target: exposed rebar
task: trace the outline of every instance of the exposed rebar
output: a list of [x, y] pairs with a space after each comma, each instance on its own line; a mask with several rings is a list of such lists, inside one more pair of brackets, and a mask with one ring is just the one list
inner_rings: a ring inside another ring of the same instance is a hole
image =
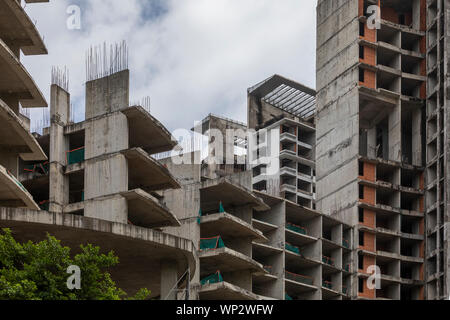
[[86, 52], [86, 80], [91, 81], [102, 78], [127, 69], [128, 67], [128, 49], [126, 41], [122, 41], [121, 43], [111, 44], [108, 51], [106, 43], [103, 43], [103, 45], [93, 46]]

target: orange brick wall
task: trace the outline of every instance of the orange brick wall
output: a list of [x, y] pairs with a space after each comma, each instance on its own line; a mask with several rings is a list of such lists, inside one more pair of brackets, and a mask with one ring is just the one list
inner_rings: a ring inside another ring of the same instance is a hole
[[361, 231], [359, 232], [364, 232], [364, 246], [359, 246], [359, 248], [366, 251], [375, 252], [375, 234], [370, 233], [365, 231]]
[[[363, 291], [362, 293], [358, 292], [358, 295], [362, 297], [369, 298], [375, 298], [375, 290], [373, 289], [369, 289], [367, 285], [367, 280], [365, 277], [364, 282]], [[369, 266], [375, 265], [375, 258], [370, 256], [363, 256], [363, 270], [359, 270], [360, 273], [367, 273]]]
[[360, 37], [360, 39], [363, 39], [367, 41], [375, 43], [376, 41], [376, 29], [369, 29], [367, 24], [365, 24], [365, 28], [364, 35], [365, 33], [364, 37]]
[[366, 255], [363, 255], [363, 270], [359, 270], [360, 273], [364, 273], [366, 274], [368, 269], [370, 266], [375, 265], [375, 257]]
[[365, 161], [364, 166], [364, 175], [359, 178], [368, 181], [375, 182], [376, 180], [376, 165], [371, 163], [366, 163]]
[[375, 216], [376, 218], [375, 212], [374, 212], [370, 210], [364, 209], [364, 215], [363, 213], [364, 219], [364, 220], [361, 224], [361, 222], [358, 224], [366, 226], [370, 228], [375, 228], [376, 223], [375, 220]]
[[359, 16], [364, 16], [364, 0], [359, 0]]
[[427, 21], [427, 17], [426, 13], [427, 9], [426, 0], [421, 0], [420, 5], [420, 27], [421, 31], [426, 31]]
[[366, 47], [368, 46], [363, 46], [364, 50], [364, 59], [360, 59], [360, 63], [365, 63], [374, 66], [376, 65], [376, 51], [374, 48]]
[[359, 82], [360, 86], [364, 86], [372, 89], [376, 89], [376, 76], [375, 72], [368, 70], [364, 70], [364, 82]]
[[366, 186], [364, 186], [364, 199], [360, 199], [361, 201], [366, 203], [368, 204], [375, 205], [376, 203], [376, 198], [375, 200], [376, 193], [375, 188]]
[[399, 24], [399, 17], [397, 13], [393, 8], [387, 7], [382, 7], [381, 10], [381, 17], [384, 21], [385, 20], [395, 23]]

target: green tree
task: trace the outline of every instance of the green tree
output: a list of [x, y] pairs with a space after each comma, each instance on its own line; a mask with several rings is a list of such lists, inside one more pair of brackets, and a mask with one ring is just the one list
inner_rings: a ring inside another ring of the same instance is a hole
[[[126, 293], [115, 284], [107, 270], [120, 262], [113, 252], [106, 254], [100, 254], [100, 248], [89, 244], [85, 246], [81, 245], [81, 253], [75, 255], [72, 260], [70, 253], [70, 248], [62, 246], [59, 240], [49, 235], [46, 240], [36, 243], [29, 242], [21, 244], [14, 239], [9, 229], [4, 229], [0, 234], [0, 300], [110, 300], [133, 299], [141, 300], [148, 299], [151, 291], [142, 288], [134, 297], [127, 297]], [[67, 287], [67, 280], [69, 276], [66, 269], [72, 265], [79, 266], [81, 273], [81, 288], [72, 290]]]

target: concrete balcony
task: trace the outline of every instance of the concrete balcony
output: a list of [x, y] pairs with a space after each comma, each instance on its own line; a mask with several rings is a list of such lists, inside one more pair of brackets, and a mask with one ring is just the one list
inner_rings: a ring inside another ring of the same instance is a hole
[[226, 247], [221, 248], [208, 250], [199, 251], [198, 256], [200, 260], [202, 271], [202, 273], [209, 274], [214, 274], [219, 268], [222, 273], [241, 271], [248, 270], [253, 273], [258, 272], [265, 272], [263, 265], [257, 262], [250, 257], [234, 250]]
[[43, 95], [30, 75], [22, 64], [15, 55], [4, 42], [0, 39], [0, 70], [2, 70], [2, 77], [0, 83], [0, 92], [5, 94], [1, 96], [3, 98], [8, 97], [12, 97], [19, 100], [23, 108], [38, 107], [47, 107], [48, 105]]
[[259, 300], [258, 295], [230, 283], [224, 282], [220, 282], [218, 283], [202, 285], [198, 291], [199, 296], [200, 300], [223, 300], [227, 301], [238, 300]]
[[297, 170], [293, 168], [287, 167], [284, 167], [280, 168], [280, 176], [286, 175], [294, 177], [298, 176], [297, 175]]
[[295, 194], [297, 193], [297, 189], [296, 186], [288, 184], [282, 184], [280, 188], [280, 192], [290, 192]]
[[[192, 241], [168, 234], [145, 228], [97, 219], [60, 213], [50, 213], [43, 211], [20, 209], [0, 208], [0, 222], [2, 226], [13, 229], [15, 239], [22, 244], [30, 240], [35, 242], [45, 240], [48, 233], [60, 240], [64, 246], [77, 250], [81, 244], [89, 243], [95, 246], [99, 246], [106, 252], [113, 250], [121, 262], [110, 270], [111, 276], [118, 286], [131, 295], [135, 294], [142, 287], [151, 288], [151, 297], [156, 298], [162, 294], [161, 289], [171, 287], [175, 284], [163, 277], [162, 264], [170, 261], [175, 267], [173, 277], [180, 278], [189, 267], [192, 278], [196, 271], [196, 251]], [[163, 286], [164, 280], [168, 282]]]
[[285, 280], [285, 284], [286, 290], [287, 291], [296, 295], [301, 295], [305, 293], [318, 290], [318, 289], [314, 284], [313, 279], [292, 274], [293, 273], [286, 272]]
[[[48, 53], [42, 38], [38, 32], [33, 22], [21, 5], [20, 1], [12, 0], [6, 0], [0, 2], [0, 39], [8, 43], [13, 43], [21, 48], [23, 53], [26, 55], [35, 55], [46, 54]], [[36, 1], [26, 1], [29, 2], [38, 2]]]
[[200, 221], [201, 225], [201, 236], [207, 238], [215, 235], [219, 235], [223, 238], [249, 238], [255, 241], [262, 242], [266, 242], [267, 238], [263, 234], [262, 232], [256, 229], [250, 224], [239, 218], [225, 212], [221, 213], [211, 214], [201, 217]]
[[36, 140], [26, 127], [24, 123], [14, 111], [9, 108], [6, 103], [0, 99], [0, 146], [2, 152], [20, 154], [20, 157], [25, 161], [41, 161], [48, 160], [44, 152]]
[[309, 235], [306, 233], [301, 233], [292, 229], [292, 228], [287, 227], [285, 228], [286, 236], [286, 241], [295, 245], [301, 246], [316, 242], [318, 239]]
[[280, 134], [280, 141], [283, 142], [288, 142], [297, 143], [297, 138], [294, 134], [287, 132]]
[[256, 219], [253, 218], [252, 221], [253, 226], [257, 229], [264, 233], [265, 233], [278, 229], [278, 226], [267, 222]]
[[307, 166], [309, 166], [313, 168], [315, 167], [315, 162], [306, 158], [300, 156], [294, 151], [285, 149], [281, 151], [279, 156], [280, 160], [284, 159], [288, 159], [298, 163], [301, 163]]
[[12, 175], [2, 166], [0, 164], [0, 207], [22, 208], [26, 208], [30, 209], [39, 210], [39, 206], [35, 202], [33, 198], [20, 182]]
[[135, 148], [120, 152], [128, 159], [128, 169], [129, 189], [142, 189], [148, 192], [170, 189], [177, 189], [181, 187], [177, 180], [172, 175], [167, 168], [162, 165], [150, 156], [141, 148]]
[[140, 189], [137, 189], [121, 193], [121, 195], [127, 199], [128, 203], [128, 219], [135, 225], [148, 228], [175, 226], [180, 226], [181, 224], [177, 218], [166, 206], [162, 204], [155, 198], [146, 192]]
[[201, 208], [203, 213], [216, 212], [219, 208], [219, 203], [221, 202], [224, 208], [235, 208], [236, 212], [239, 212], [239, 208], [253, 208], [254, 210], [261, 211], [269, 210], [270, 208], [262, 199], [254, 195], [251, 191], [244, 187], [232, 182], [226, 178], [222, 178], [214, 180], [205, 181], [200, 189], [201, 203]]
[[155, 118], [141, 106], [133, 106], [120, 111], [128, 118], [129, 128], [129, 142], [130, 148], [140, 147], [149, 154], [153, 154], [170, 151], [177, 145], [176, 141], [168, 130]]

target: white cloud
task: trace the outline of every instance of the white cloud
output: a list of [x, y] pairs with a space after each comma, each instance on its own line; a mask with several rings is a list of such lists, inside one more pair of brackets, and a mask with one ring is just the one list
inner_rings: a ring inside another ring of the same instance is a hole
[[[85, 51], [92, 45], [126, 40], [130, 49], [131, 101], [138, 101], [146, 95], [152, 98], [152, 113], [171, 129], [182, 127], [190, 128], [195, 120], [199, 120], [211, 112], [246, 122], [246, 89], [266, 78], [277, 73], [315, 88], [315, 11], [316, 1], [280, 0], [114, 0], [77, 1], [59, 0], [46, 4], [28, 5], [27, 10], [32, 18], [38, 21], [38, 28], [45, 38], [49, 51], [49, 56], [25, 57], [24, 62], [48, 98], [51, 65], [66, 66], [70, 69], [71, 93], [80, 118], [80, 111], [84, 109]], [[79, 4], [82, 9], [82, 31], [72, 31], [66, 29], [66, 8], [71, 4]], [[165, 6], [158, 16], [160, 6]]]

